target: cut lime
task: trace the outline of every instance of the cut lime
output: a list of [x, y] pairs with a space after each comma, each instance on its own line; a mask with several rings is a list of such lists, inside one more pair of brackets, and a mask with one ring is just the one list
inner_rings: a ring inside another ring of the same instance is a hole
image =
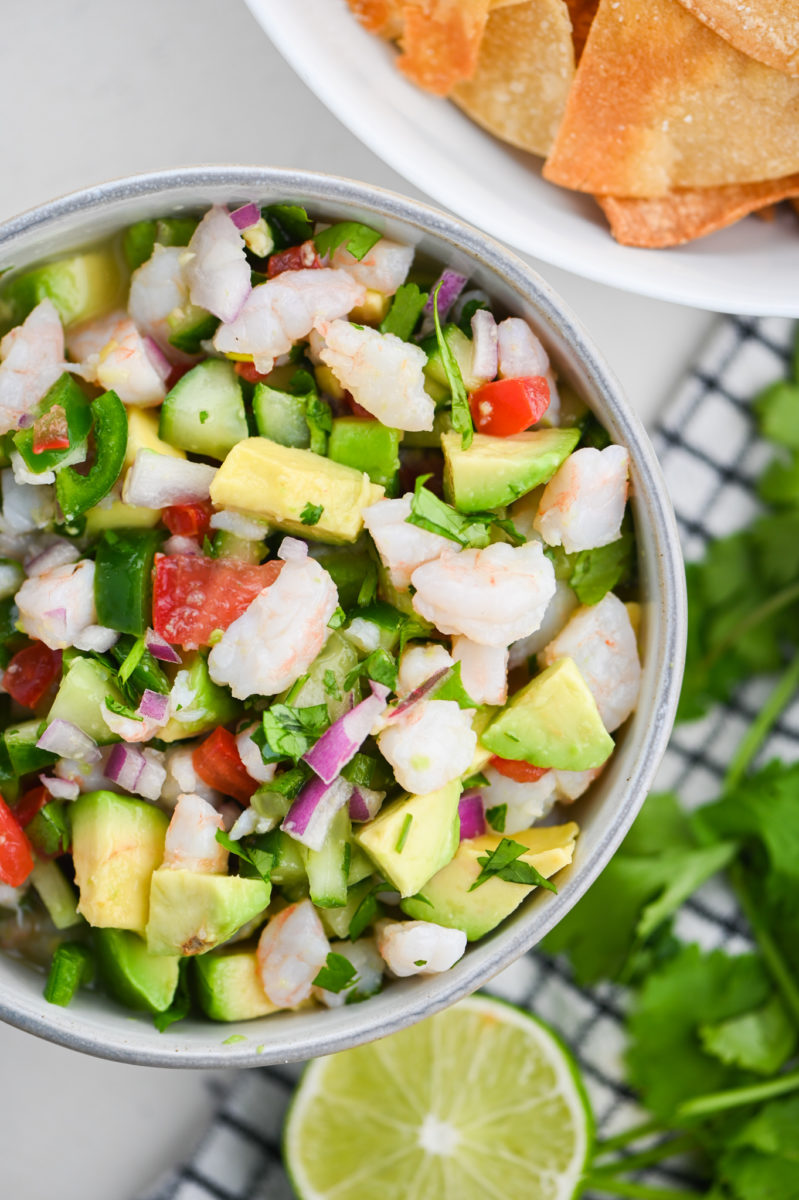
[[385, 1039], [312, 1062], [306, 1070], [287, 1119], [284, 1150], [287, 1169], [300, 1200], [490, 1200], [567, 1200], [574, 1194], [590, 1152], [593, 1132], [590, 1108], [574, 1061], [550, 1029], [526, 1012], [484, 996], [478, 996]]

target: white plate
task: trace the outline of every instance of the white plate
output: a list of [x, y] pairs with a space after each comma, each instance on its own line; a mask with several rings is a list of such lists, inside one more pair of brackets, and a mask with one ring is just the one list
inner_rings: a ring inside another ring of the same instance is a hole
[[427, 95], [407, 82], [394, 67], [395, 51], [361, 28], [342, 0], [246, 0], [249, 8], [286, 59], [325, 105], [381, 158], [442, 205], [519, 250], [588, 278], [638, 293], [713, 310], [763, 315], [799, 316], [799, 224], [791, 212], [781, 213], [773, 223], [750, 217], [731, 228], [679, 249], [649, 251], [621, 247], [612, 240], [599, 209], [590, 198], [552, 186], [540, 178], [540, 160], [505, 146], [462, 115], [452, 103]]

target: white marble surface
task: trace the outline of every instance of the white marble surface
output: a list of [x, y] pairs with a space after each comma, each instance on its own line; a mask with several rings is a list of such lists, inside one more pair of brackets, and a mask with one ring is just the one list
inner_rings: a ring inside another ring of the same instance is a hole
[[[0, 125], [0, 219], [66, 191], [116, 176], [178, 164], [236, 162], [302, 167], [337, 173], [418, 195], [330, 116], [283, 63], [239, 0], [139, 0], [135, 6], [116, 0], [31, 0], [6, 7], [0, 65], [5, 116]], [[138, 1068], [90, 1059], [0, 1025], [0, 1159], [3, 1165], [0, 1195], [9, 1200], [131, 1200], [167, 1166], [188, 1151], [212, 1108], [208, 1088], [212, 1074]], [[615, 291], [539, 263], [542, 274], [565, 296], [605, 353], [643, 419], [651, 424], [715, 319], [712, 315]]]

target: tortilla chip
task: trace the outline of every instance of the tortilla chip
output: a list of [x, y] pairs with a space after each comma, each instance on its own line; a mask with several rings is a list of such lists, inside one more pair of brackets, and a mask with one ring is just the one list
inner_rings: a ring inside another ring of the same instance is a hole
[[786, 198], [799, 195], [799, 174], [786, 178], [745, 185], [734, 185], [717, 188], [680, 190], [663, 197], [645, 199], [608, 196], [595, 197], [605, 213], [615, 239], [625, 245], [652, 248], [660, 248], [679, 245], [729, 226], [741, 218], [759, 209], [765, 209]]
[[509, 7], [503, 7], [490, 14], [481, 46], [474, 77], [454, 88], [451, 97], [469, 116], [495, 136], [517, 147], [543, 156], [548, 153], [560, 123], [574, 74], [574, 58], [569, 17], [564, 0], [527, 0]]
[[366, 30], [389, 40], [395, 40], [401, 35], [403, 23], [403, 0], [347, 0], [350, 8], [353, 13]]
[[579, 62], [592, 24], [599, 4], [599, 0], [566, 0], [568, 7], [572, 25], [575, 60]]
[[674, 188], [700, 188], [776, 179], [799, 172], [799, 81], [745, 57], [686, 11], [677, 0], [601, 0], [570, 94], [562, 124], [543, 175], [551, 182], [603, 195], [635, 197], [664, 196]]
[[437, 95], [446, 96], [457, 83], [471, 78], [477, 66], [478, 55], [489, 12], [490, 0], [406, 0], [403, 6], [404, 28], [401, 41], [402, 51], [396, 64], [412, 82]]
[[685, 8], [741, 52], [769, 66], [795, 76], [799, 75], [799, 4], [795, 0], [723, 0], [679, 0]]

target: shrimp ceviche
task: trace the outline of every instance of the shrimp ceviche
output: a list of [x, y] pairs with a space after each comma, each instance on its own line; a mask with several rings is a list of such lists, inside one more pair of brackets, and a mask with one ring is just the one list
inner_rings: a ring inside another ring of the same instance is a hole
[[153, 1013], [159, 1029], [193, 1011], [228, 1022], [313, 1004], [331, 1007], [367, 999], [393, 978], [447, 971], [479, 940], [571, 861], [579, 826], [562, 814], [603, 770], [639, 688], [634, 534], [628, 510], [628, 457], [554, 371], [545, 349], [525, 319], [493, 311], [486, 294], [360, 222], [319, 223], [298, 204], [246, 205], [138, 222], [99, 246], [5, 275], [0, 286], [0, 479], [0, 643], [4, 732], [0, 746], [0, 946], [47, 969], [46, 999], [66, 1005], [80, 987], [101, 989], [123, 1005]]

